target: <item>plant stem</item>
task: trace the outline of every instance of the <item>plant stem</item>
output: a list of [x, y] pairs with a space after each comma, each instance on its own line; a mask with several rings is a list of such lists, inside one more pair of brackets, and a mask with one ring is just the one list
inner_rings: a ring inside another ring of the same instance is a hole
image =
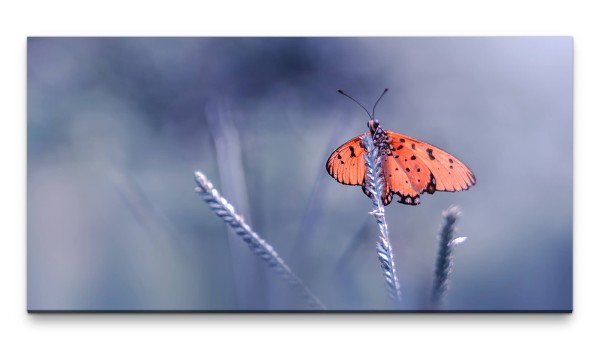
[[378, 225], [380, 234], [377, 249], [378, 256], [384, 276], [388, 293], [395, 303], [399, 302], [401, 298], [401, 294], [399, 282], [396, 274], [392, 248], [389, 239], [388, 228], [385, 217], [385, 212], [382, 201], [383, 189], [381, 158], [371, 136], [367, 133], [362, 138], [363, 144], [367, 151], [364, 156], [366, 164], [365, 187], [371, 195], [374, 210], [370, 212], [375, 218]]
[[434, 309], [439, 309], [442, 305], [444, 297], [448, 287], [448, 278], [452, 268], [453, 247], [467, 239], [464, 237], [453, 238], [456, 230], [455, 224], [461, 213], [460, 209], [454, 205], [443, 212], [444, 222], [438, 236], [439, 242], [438, 250], [434, 273], [434, 281], [430, 298], [430, 307]]
[[326, 308], [321, 302], [303, 283], [291, 270], [279, 256], [272, 247], [257, 234], [236, 214], [233, 206], [214, 189], [212, 183], [198, 170], [195, 174], [195, 179], [197, 184], [196, 191], [206, 202], [215, 213], [224, 220], [234, 233], [241, 237], [253, 252], [264, 261], [277, 273], [281, 276], [296, 290], [297, 290], [310, 306], [322, 309]]

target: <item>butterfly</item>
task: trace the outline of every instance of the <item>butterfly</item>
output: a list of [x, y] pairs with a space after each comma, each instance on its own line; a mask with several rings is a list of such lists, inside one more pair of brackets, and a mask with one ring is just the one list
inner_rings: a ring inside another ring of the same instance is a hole
[[[446, 191], [451, 192], [465, 190], [476, 184], [476, 178], [468, 167], [454, 156], [443, 150], [426, 142], [406, 135], [383, 129], [374, 117], [375, 108], [388, 89], [386, 88], [375, 104], [371, 113], [361, 104], [340, 89], [338, 92], [354, 101], [366, 111], [370, 118], [367, 124], [371, 136], [381, 158], [383, 189], [381, 199], [384, 205], [390, 204], [394, 194], [399, 196], [398, 202], [407, 205], [420, 205], [420, 195], [425, 192], [431, 194], [437, 191]], [[326, 171], [337, 181], [346, 185], [361, 185], [364, 193], [371, 198], [371, 194], [365, 186], [365, 177], [366, 169], [364, 156], [367, 152], [362, 142], [362, 137], [369, 134], [362, 134], [348, 141], [335, 150], [326, 162]]]

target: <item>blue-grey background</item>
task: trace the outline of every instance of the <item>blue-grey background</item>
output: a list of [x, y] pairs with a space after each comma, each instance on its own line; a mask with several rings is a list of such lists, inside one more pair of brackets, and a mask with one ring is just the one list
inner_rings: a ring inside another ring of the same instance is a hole
[[424, 140], [451, 152], [471, 167], [478, 184], [467, 192], [426, 194], [417, 208], [393, 203], [385, 209], [403, 295], [402, 309], [423, 310], [430, 288], [442, 210], [457, 204], [463, 211], [458, 234], [469, 239], [457, 247], [445, 308], [455, 310], [568, 310], [572, 308], [572, 133], [573, 43], [571, 38], [480, 38], [28, 38], [28, 236], [28, 310], [169, 310], [306, 309], [304, 303], [287, 284], [249, 251], [194, 192], [193, 172], [200, 169], [245, 218], [331, 310], [376, 310], [390, 308], [375, 250], [378, 229], [369, 213], [371, 204], [358, 187], [340, 185], [325, 172], [325, 162], [332, 151], [348, 139], [366, 131], [366, 113], [335, 90], [343, 88], [370, 108], [385, 86], [391, 90], [378, 106], [377, 117], [385, 128]]

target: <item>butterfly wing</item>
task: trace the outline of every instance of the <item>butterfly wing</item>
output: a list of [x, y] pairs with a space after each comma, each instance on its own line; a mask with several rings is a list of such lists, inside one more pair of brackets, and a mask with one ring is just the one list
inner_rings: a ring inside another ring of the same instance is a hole
[[386, 131], [390, 142], [391, 156], [384, 160], [390, 186], [392, 191], [400, 196], [402, 203], [414, 205], [419, 203], [419, 194], [425, 192], [432, 194], [436, 191], [458, 191], [467, 189], [476, 183], [475, 177], [469, 168], [455, 157], [441, 149], [426, 142], [390, 131]]
[[342, 145], [332, 153], [327, 161], [326, 166], [327, 172], [340, 183], [348, 185], [362, 185], [364, 180], [365, 170], [365, 166], [364, 155], [366, 152], [362, 145], [360, 136], [357, 136]]
[[[410, 205], [420, 205], [420, 195], [424, 192], [432, 194], [436, 191], [458, 191], [467, 189], [476, 183], [475, 177], [468, 167], [455, 157], [439, 148], [428, 143], [408, 136], [390, 131], [385, 131], [390, 141], [390, 155], [382, 153], [383, 179], [384, 190], [382, 198], [383, 205], [387, 205], [392, 201], [393, 193], [400, 196], [399, 202]], [[327, 172], [340, 183], [348, 185], [362, 185], [364, 193], [370, 197], [371, 195], [364, 186], [365, 167], [364, 154], [366, 153], [359, 135], [345, 143], [333, 152], [326, 163]]]
[[[365, 195], [371, 198], [371, 195], [365, 187], [364, 180], [366, 168], [365, 164], [364, 155], [366, 152], [362, 144], [361, 135], [350, 140], [342, 145], [331, 154], [326, 164], [327, 172], [340, 183], [348, 185], [361, 185]], [[386, 206], [392, 201], [393, 193], [387, 180], [383, 179], [383, 191], [382, 201]]]
[[425, 190], [428, 185], [432, 187], [431, 183], [431, 178], [424, 174], [420, 164], [410, 160], [411, 154], [396, 151], [392, 151], [392, 155], [383, 157], [383, 173], [390, 190], [392, 194], [396, 194], [400, 197], [399, 202], [410, 205], [418, 205], [420, 202], [420, 194]]

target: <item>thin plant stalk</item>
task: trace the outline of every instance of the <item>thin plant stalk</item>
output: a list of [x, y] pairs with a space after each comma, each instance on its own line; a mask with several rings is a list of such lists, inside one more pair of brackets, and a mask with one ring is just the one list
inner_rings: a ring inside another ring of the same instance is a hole
[[[226, 97], [220, 96], [207, 103], [204, 114], [214, 145], [215, 158], [221, 182], [228, 182], [221, 187], [221, 193], [228, 197], [229, 202], [235, 205], [238, 213], [244, 215], [248, 224], [253, 225], [252, 221], [251, 206], [249, 202], [242, 155], [242, 145], [232, 109], [229, 101]], [[246, 245], [238, 239], [234, 234], [228, 233], [229, 254], [232, 262], [238, 265], [231, 271], [236, 297], [236, 305], [243, 310], [250, 310], [266, 306], [268, 301], [267, 295], [269, 287], [269, 281], [265, 281], [265, 270], [259, 260], [246, 252]]]
[[368, 152], [364, 155], [366, 166], [365, 187], [371, 195], [374, 210], [369, 213], [375, 217], [380, 233], [377, 245], [377, 250], [378, 256], [384, 276], [388, 293], [390, 297], [396, 303], [400, 302], [401, 296], [400, 285], [397, 276], [395, 268], [392, 248], [389, 239], [388, 228], [385, 217], [385, 211], [382, 203], [383, 187], [381, 160], [380, 156], [371, 136], [368, 133], [362, 136], [362, 143]]
[[430, 298], [430, 307], [433, 309], [439, 309], [442, 307], [444, 298], [448, 288], [449, 279], [449, 275], [452, 269], [453, 250], [456, 245], [465, 241], [466, 237], [453, 238], [456, 231], [455, 225], [461, 213], [460, 209], [454, 205], [442, 213], [444, 221], [439, 233], [438, 238], [439, 243], [437, 257], [435, 264], [433, 285]]
[[322, 309], [326, 308], [321, 302], [303, 283], [291, 270], [270, 245], [251, 229], [235, 211], [234, 207], [223, 198], [210, 182], [201, 172], [197, 171], [195, 174], [195, 180], [197, 184], [196, 191], [205, 201], [209, 206], [231, 229], [234, 233], [243, 239], [243, 240], [256, 255], [263, 260], [278, 274], [288, 282], [305, 300], [310, 306]]

